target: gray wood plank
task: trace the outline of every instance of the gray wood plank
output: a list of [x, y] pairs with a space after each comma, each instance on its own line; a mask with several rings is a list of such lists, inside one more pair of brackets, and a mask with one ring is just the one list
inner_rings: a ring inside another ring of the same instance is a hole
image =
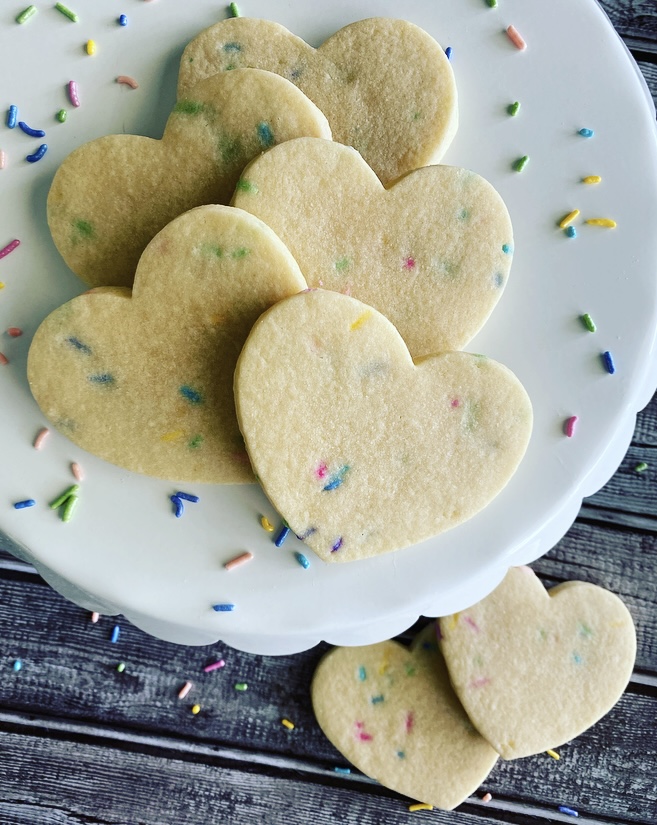
[[652, 52], [657, 52], [657, 7], [654, 0], [598, 0], [601, 6], [605, 10], [616, 30], [627, 43], [634, 47], [640, 47]]

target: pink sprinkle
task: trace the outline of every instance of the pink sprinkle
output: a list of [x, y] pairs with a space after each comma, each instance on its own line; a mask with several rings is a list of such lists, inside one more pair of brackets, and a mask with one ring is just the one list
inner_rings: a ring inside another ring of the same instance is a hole
[[7, 329], [7, 334], [12, 337], [15, 338], [20, 337], [23, 333], [22, 329], [15, 327], [11, 327]]
[[203, 668], [203, 672], [208, 673], [213, 671], [224, 667], [226, 663], [223, 659], [218, 660], [218, 661], [211, 664]]
[[248, 551], [245, 551], [224, 564], [224, 568], [229, 571], [236, 567], [240, 566], [245, 563], [253, 559], [254, 557], [252, 553]]
[[453, 399], [451, 403], [452, 408], [457, 408], [460, 406], [460, 402], [459, 399]]
[[6, 155], [4, 151], [5, 150], [0, 150], [0, 169], [4, 169], [6, 164]]
[[68, 94], [71, 104], [75, 107], [79, 107], [80, 103], [78, 91], [78, 84], [74, 81], [70, 81], [67, 86]]
[[49, 429], [44, 427], [38, 432], [34, 440], [33, 445], [34, 449], [40, 450], [50, 433]]
[[490, 683], [491, 679], [487, 677], [481, 677], [481, 678], [474, 680], [470, 683], [470, 688], [479, 688], [484, 686]]
[[188, 695], [194, 685], [191, 681], [187, 681], [183, 686], [178, 693], [178, 699], [184, 699]]
[[359, 739], [362, 741], [372, 741], [373, 737], [369, 734], [363, 731], [362, 730], [359, 734]]
[[464, 616], [464, 621], [477, 632], [480, 632], [480, 630], [476, 623], [472, 618], [468, 616]]
[[405, 725], [407, 733], [410, 733], [413, 727], [414, 723], [414, 715], [412, 711], [407, 714]]
[[121, 75], [116, 78], [116, 82], [120, 84], [126, 85], [133, 89], [137, 89], [139, 86], [138, 82], [133, 78], [129, 76]]
[[316, 474], [317, 478], [322, 479], [327, 475], [328, 471], [328, 466], [323, 461], [316, 470]]
[[506, 32], [509, 38], [513, 44], [517, 49], [522, 50], [526, 49], [527, 45], [525, 41], [514, 26], [511, 25], [507, 28]]
[[0, 250], [0, 259], [5, 257], [17, 248], [20, 244], [20, 240], [15, 239]]
[[575, 432], [575, 428], [578, 420], [578, 416], [572, 416], [564, 421], [564, 434], [569, 438], [574, 436]]
[[9, 364], [9, 360], [7, 358], [4, 354], [0, 352], [0, 365], [5, 366]]
[[482, 802], [484, 803], [488, 803], [493, 799], [492, 795], [488, 792], [482, 797]]
[[404, 265], [404, 267], [409, 270], [410, 270], [414, 269], [416, 265], [416, 261], [413, 257], [409, 257], [405, 260]]
[[101, 615], [97, 612], [92, 612], [90, 619], [91, 623], [97, 623]]
[[84, 478], [84, 472], [81, 467], [77, 462], [72, 462], [70, 466], [71, 466], [71, 471], [74, 477], [78, 481], [82, 481]]

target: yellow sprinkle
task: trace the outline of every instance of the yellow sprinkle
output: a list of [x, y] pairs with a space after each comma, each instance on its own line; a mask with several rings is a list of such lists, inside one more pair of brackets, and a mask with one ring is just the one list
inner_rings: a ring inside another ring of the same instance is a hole
[[192, 714], [196, 715], [200, 712], [201, 708], [200, 704], [196, 704], [192, 706], [191, 710]]
[[184, 431], [178, 430], [179, 431], [174, 431], [167, 433], [162, 436], [160, 440], [166, 442], [171, 442], [177, 440], [185, 435]]
[[414, 812], [428, 810], [433, 810], [434, 806], [426, 803], [417, 803], [409, 806], [409, 812]]
[[294, 730], [295, 726], [291, 721], [285, 718], [281, 720], [281, 724], [289, 730]]
[[611, 219], [605, 218], [595, 218], [586, 220], [586, 224], [597, 226], [612, 228], [616, 227], [617, 225], [615, 221]]
[[385, 674], [389, 667], [390, 652], [389, 648], [385, 648], [383, 655], [382, 661], [378, 671], [380, 676], [381, 675]]
[[571, 224], [573, 220], [574, 220], [578, 217], [580, 213], [580, 209], [575, 209], [569, 213], [560, 221], [559, 226], [562, 229], [564, 229]]
[[556, 760], [560, 760], [560, 756], [556, 751], [552, 750], [547, 750], [546, 753], [551, 757]]
[[601, 182], [602, 178], [598, 175], [590, 175], [583, 178], [582, 181], [585, 184], [597, 184]]
[[457, 612], [449, 617], [449, 624], [448, 628], [450, 631], [455, 629], [458, 625], [459, 615], [460, 617], [460, 612]]
[[261, 526], [268, 532], [273, 532], [275, 528], [273, 524], [269, 520], [266, 516], [262, 515], [260, 520]]
[[358, 318], [353, 322], [350, 328], [352, 331], [357, 329], [363, 326], [366, 321], [370, 318], [372, 314], [371, 310], [367, 310]]
[[96, 52], [96, 44], [94, 40], [88, 40], [85, 47], [86, 49], [86, 53], [89, 55], [94, 55]]
[[4, 282], [0, 282], [0, 289], [4, 289], [5, 288], [5, 284]]

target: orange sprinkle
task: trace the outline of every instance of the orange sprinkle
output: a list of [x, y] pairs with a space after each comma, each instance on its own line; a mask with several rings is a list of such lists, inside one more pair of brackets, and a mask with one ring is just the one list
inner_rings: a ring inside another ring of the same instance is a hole
[[193, 687], [193, 683], [187, 680], [178, 693], [178, 698], [183, 699], [187, 696]]
[[253, 555], [250, 551], [245, 551], [224, 564], [224, 568], [227, 570], [231, 570], [253, 559]]
[[133, 89], [138, 89], [139, 85], [135, 79], [129, 76], [121, 75], [116, 78], [116, 82], [120, 84], [126, 85]]
[[527, 45], [525, 41], [514, 26], [511, 25], [507, 28], [506, 32], [509, 38], [513, 44], [517, 49], [522, 50], [526, 49]]
[[492, 799], [492, 794], [488, 792], [482, 798], [482, 802], [485, 803], [489, 803]]

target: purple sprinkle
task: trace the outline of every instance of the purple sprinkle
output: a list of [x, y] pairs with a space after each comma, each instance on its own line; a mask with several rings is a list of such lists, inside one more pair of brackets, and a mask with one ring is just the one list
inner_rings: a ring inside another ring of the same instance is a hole
[[200, 501], [199, 497], [193, 494], [187, 493], [178, 490], [175, 494], [176, 497], [192, 503], [196, 503]]
[[343, 545], [343, 537], [340, 537], [332, 547], [330, 552], [337, 552]]
[[36, 501], [33, 499], [29, 499], [25, 500], [19, 501], [13, 504], [14, 508], [18, 510], [32, 507], [36, 505]]
[[176, 518], [180, 518], [184, 512], [184, 506], [183, 501], [177, 495], [173, 495], [169, 497], [175, 507], [174, 513]]
[[284, 523], [280, 531], [274, 540], [275, 547], [281, 547], [287, 538], [287, 537], [290, 532], [290, 528]]
[[112, 631], [111, 638], [111, 643], [115, 643], [118, 642], [120, 634], [120, 628], [117, 624], [113, 629]]

